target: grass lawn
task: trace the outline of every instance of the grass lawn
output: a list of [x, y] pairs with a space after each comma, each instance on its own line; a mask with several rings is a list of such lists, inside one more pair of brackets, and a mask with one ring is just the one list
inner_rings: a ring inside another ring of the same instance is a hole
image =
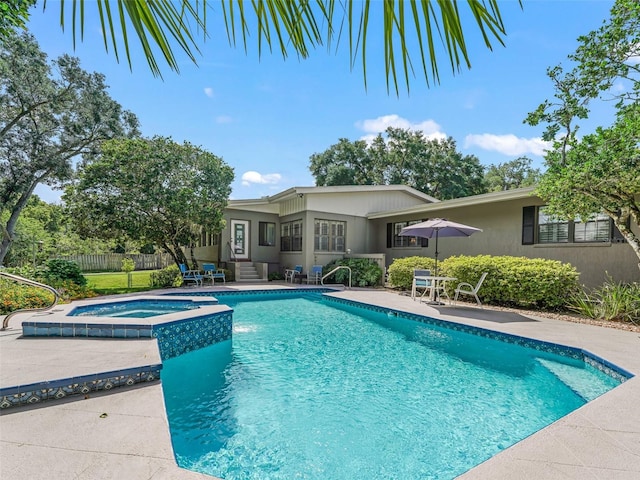
[[86, 277], [88, 285], [91, 289], [100, 294], [116, 294], [136, 292], [150, 290], [150, 274], [156, 270], [146, 270], [142, 271], [135, 271], [131, 272], [131, 286], [128, 285], [128, 274], [124, 272], [88, 273], [83, 275]]

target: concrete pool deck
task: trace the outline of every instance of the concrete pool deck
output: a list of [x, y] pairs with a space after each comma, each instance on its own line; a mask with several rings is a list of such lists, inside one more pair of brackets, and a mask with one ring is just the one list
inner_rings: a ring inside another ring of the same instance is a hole
[[[628, 381], [460, 476], [463, 480], [486, 479], [585, 479], [629, 480], [640, 478], [640, 333], [464, 306], [434, 307], [412, 301], [409, 297], [386, 291], [355, 289], [333, 293], [339, 297], [469, 325], [584, 349], [636, 375]], [[33, 406], [9, 408], [0, 413], [0, 478], [105, 479], [179, 479], [213, 478], [178, 468], [173, 455], [160, 382], [154, 381], [133, 387], [39, 404]], [[0, 332], [0, 387], [25, 383], [130, 367], [160, 361], [155, 339], [125, 340], [107, 339], [21, 338], [20, 323], [31, 319], [28, 314], [13, 317], [9, 330]], [[190, 288], [180, 289], [186, 294], [197, 291], [222, 291], [289, 287], [283, 284], [230, 285], [224, 287]]]

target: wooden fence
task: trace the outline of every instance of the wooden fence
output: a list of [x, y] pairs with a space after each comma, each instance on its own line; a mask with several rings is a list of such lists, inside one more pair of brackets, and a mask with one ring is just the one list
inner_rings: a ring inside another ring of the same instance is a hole
[[64, 256], [56, 257], [62, 259], [77, 262], [82, 272], [116, 271], [121, 271], [123, 258], [131, 258], [135, 263], [135, 270], [154, 270], [164, 268], [174, 263], [173, 258], [168, 254], [114, 254], [76, 255]]

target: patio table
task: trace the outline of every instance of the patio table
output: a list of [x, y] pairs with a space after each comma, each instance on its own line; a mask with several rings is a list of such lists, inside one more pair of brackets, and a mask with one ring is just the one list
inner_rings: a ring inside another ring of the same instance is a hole
[[[415, 276], [413, 282], [417, 280], [422, 280], [426, 282], [426, 285], [432, 285], [425, 289], [420, 297], [420, 302], [429, 291], [428, 303], [442, 305], [443, 303], [439, 301], [440, 292], [442, 292], [449, 298], [446, 292], [446, 282], [458, 280], [456, 277], [438, 276]], [[435, 299], [437, 295], [438, 299]]]

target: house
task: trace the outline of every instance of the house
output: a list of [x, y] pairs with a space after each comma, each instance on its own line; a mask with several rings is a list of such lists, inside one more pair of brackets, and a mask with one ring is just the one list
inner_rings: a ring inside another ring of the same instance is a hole
[[387, 266], [397, 258], [416, 255], [433, 257], [435, 245], [430, 240], [397, 235], [404, 226], [431, 218], [444, 218], [478, 227], [484, 231], [467, 238], [442, 238], [438, 244], [440, 260], [452, 255], [507, 255], [560, 260], [574, 265], [580, 273], [580, 282], [590, 287], [601, 285], [609, 275], [616, 281], [640, 281], [637, 257], [607, 216], [599, 216], [585, 223], [578, 221], [559, 221], [545, 213], [544, 202], [533, 194], [533, 188], [516, 189], [450, 200], [441, 201], [404, 185], [367, 186], [293, 187], [275, 195], [258, 199], [229, 201], [224, 216], [227, 225], [219, 237], [203, 234], [200, 247], [195, 250], [198, 260], [213, 261], [234, 270], [238, 280], [265, 280], [270, 272], [280, 272], [297, 264], [303, 265], [305, 273], [314, 264], [325, 265], [338, 258], [365, 256], [376, 259], [382, 266]]

